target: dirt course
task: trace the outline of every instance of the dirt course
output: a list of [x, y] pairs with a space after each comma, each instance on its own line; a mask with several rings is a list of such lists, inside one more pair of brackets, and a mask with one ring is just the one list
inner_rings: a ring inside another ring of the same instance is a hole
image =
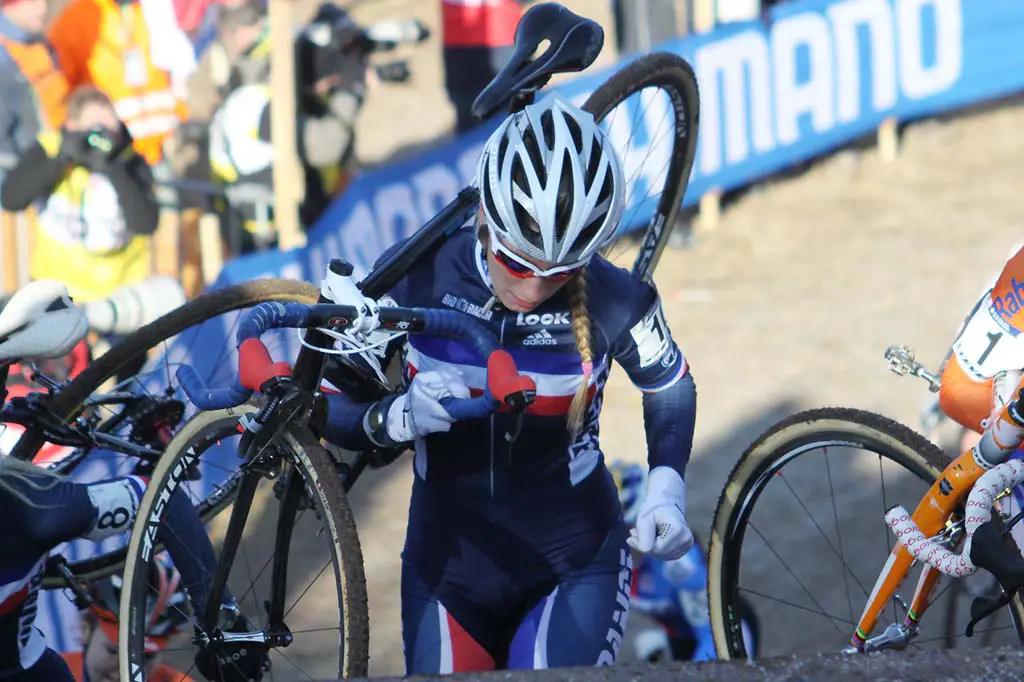
[[[688, 520], [705, 538], [724, 479], [740, 454], [765, 428], [798, 409], [840, 404], [874, 410], [917, 428], [918, 407], [925, 394], [923, 381], [897, 378], [887, 371], [882, 355], [889, 343], [906, 342], [931, 366], [938, 365], [955, 329], [982, 286], [1020, 239], [1024, 210], [1018, 191], [1024, 177], [1021, 109], [1006, 105], [949, 121], [927, 121], [906, 130], [898, 160], [884, 164], [871, 149], [824, 159], [802, 176], [769, 184], [731, 204], [716, 232], [699, 232], [695, 249], [665, 253], [656, 278], [674, 334], [690, 361], [700, 394], [695, 453], [689, 469]], [[354, 501], [366, 561], [372, 616], [371, 673], [377, 676], [402, 672], [398, 592], [399, 564], [412, 471], [408, 458], [357, 486]], [[403, 148], [435, 138], [450, 126], [451, 114], [442, 89], [437, 44], [416, 48], [414, 87], [380, 89], [370, 96], [358, 146], [365, 161], [378, 161]], [[644, 461], [640, 397], [620, 371], [614, 373], [604, 401], [602, 443], [608, 457]], [[378, 0], [356, 6], [361, 19], [412, 14], [436, 27], [436, 3]], [[579, 1], [565, 3], [609, 26], [605, 4]], [[613, 58], [610, 34], [602, 60]]]

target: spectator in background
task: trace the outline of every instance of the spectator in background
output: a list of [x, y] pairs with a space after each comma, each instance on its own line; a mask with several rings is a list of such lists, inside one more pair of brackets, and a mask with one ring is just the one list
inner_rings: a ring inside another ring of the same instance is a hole
[[[135, 148], [152, 167], [164, 158], [163, 145], [186, 115], [184, 104], [175, 91], [171, 72], [157, 65], [156, 55], [164, 43], [160, 33], [147, 20], [142, 4], [136, 0], [71, 0], [54, 20], [49, 36], [71, 90], [86, 84], [94, 85], [110, 98], [120, 119], [124, 121], [134, 141]], [[169, 6], [172, 25], [158, 27], [166, 34], [181, 34], [173, 18], [173, 8]], [[189, 43], [176, 57], [187, 61], [192, 50]], [[165, 56], [165, 62], [174, 58]], [[153, 0], [166, 3], [170, 0]]]
[[0, 92], [4, 93], [0, 101], [0, 180], [23, 152], [35, 143], [37, 135], [43, 130], [57, 128], [65, 122], [65, 100], [68, 90], [66, 79], [57, 67], [54, 55], [44, 36], [47, 13], [47, 0], [4, 0], [0, 5]]
[[167, 159], [179, 123], [187, 118], [185, 103], [185, 84], [195, 65], [194, 51], [190, 42], [178, 25], [171, 0], [70, 0], [53, 22], [49, 36], [71, 89], [87, 84], [95, 86], [110, 98], [118, 115], [130, 131], [135, 149], [146, 159], [156, 183], [156, 197], [167, 218], [156, 237], [156, 268], [160, 273], [178, 275], [183, 260], [187, 270], [180, 273], [189, 291], [194, 291], [201, 276], [195, 263], [199, 240], [193, 225], [189, 230], [180, 223], [175, 212], [180, 203], [178, 193], [169, 183], [175, 178]]
[[117, 288], [144, 280], [150, 273], [151, 254], [149, 237], [157, 226], [158, 208], [152, 193], [152, 176], [144, 158], [133, 150], [131, 134], [119, 119], [109, 98], [93, 86], [80, 86], [68, 98], [67, 122], [61, 131], [43, 131], [9, 174], [0, 191], [0, 202], [5, 210], [20, 211], [37, 201], [41, 203], [30, 270], [32, 278], [61, 280], [77, 302], [88, 302], [109, 296]]
[[445, 86], [456, 114], [455, 130], [460, 133], [478, 124], [471, 113], [471, 107], [475, 98], [506, 64], [512, 54], [516, 27], [522, 15], [522, 6], [528, 0], [441, 0], [443, 55]]
[[[366, 54], [357, 49], [352, 21], [344, 11], [326, 2], [299, 36], [296, 46], [298, 154], [305, 170], [305, 198], [299, 212], [302, 224], [308, 228], [345, 186], [355, 167], [354, 138], [356, 119], [363, 102], [369, 65]], [[271, 141], [270, 38], [266, 9], [262, 0], [247, 0], [239, 5], [219, 7], [222, 39], [229, 53], [235, 55], [227, 83], [222, 89], [222, 102], [210, 122], [209, 165], [216, 181], [222, 184], [250, 183], [265, 186], [270, 192], [273, 181], [273, 147]], [[251, 204], [231, 206], [234, 215], [228, 224], [242, 222], [242, 252], [277, 242], [273, 231], [260, 231], [260, 222]]]

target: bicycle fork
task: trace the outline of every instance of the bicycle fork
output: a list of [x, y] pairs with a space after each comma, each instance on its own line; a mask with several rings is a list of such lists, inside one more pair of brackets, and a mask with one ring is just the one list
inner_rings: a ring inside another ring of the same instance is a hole
[[[912, 516], [923, 534], [952, 547], [960, 542], [956, 526], [946, 527], [950, 516], [960, 507], [976, 481], [990, 468], [1007, 460], [1024, 440], [1024, 417], [1020, 414], [1024, 383], [1023, 377], [1015, 390], [1017, 398], [1004, 405], [995, 417], [990, 419], [979, 443], [953, 461], [943, 472], [921, 500]], [[874, 651], [886, 648], [904, 648], [917, 633], [919, 620], [930, 604], [929, 600], [941, 574], [936, 568], [925, 566], [902, 624], [894, 623], [878, 636], [869, 638], [884, 608], [896, 595], [896, 591], [915, 561], [899, 538], [875, 584], [846, 652]], [[943, 537], [934, 538], [942, 531]]]

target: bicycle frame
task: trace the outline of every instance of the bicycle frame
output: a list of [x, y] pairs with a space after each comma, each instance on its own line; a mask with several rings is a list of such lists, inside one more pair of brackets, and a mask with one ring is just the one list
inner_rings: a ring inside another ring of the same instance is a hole
[[[357, 285], [367, 297], [378, 298], [386, 293], [405, 276], [412, 265], [434, 253], [445, 241], [468, 221], [476, 211], [479, 203], [479, 191], [473, 187], [466, 187], [453, 200], [403, 244], [384, 256], [382, 262], [376, 267]], [[311, 394], [318, 392], [328, 355], [308, 346], [322, 347], [331, 345], [332, 341], [327, 335], [315, 329], [308, 329], [304, 336], [306, 344], [301, 347], [293, 368], [293, 384]], [[342, 483], [347, 493], [368, 462], [369, 453], [360, 451], [342, 474]], [[356, 373], [343, 363], [339, 363], [340, 372]], [[321, 294], [318, 303], [331, 303], [329, 299]]]
[[[988, 469], [1008, 459], [1024, 440], [1024, 425], [1016, 420], [1010, 410], [1016, 401], [1009, 401], [987, 426], [979, 443], [962, 454], [948, 465], [917, 506], [911, 517], [926, 537], [942, 536], [938, 540], [949, 548], [955, 547], [963, 537], [962, 524], [963, 506], [966, 498], [977, 481]], [[904, 648], [917, 632], [917, 624], [929, 606], [933, 591], [942, 574], [934, 567], [924, 566], [902, 624], [893, 623], [880, 635], [870, 637], [882, 611], [892, 599], [915, 560], [902, 542], [897, 542], [878, 578], [850, 641], [850, 651], [873, 651], [885, 648]], [[1024, 388], [1024, 377], [1013, 392], [1019, 396]]]

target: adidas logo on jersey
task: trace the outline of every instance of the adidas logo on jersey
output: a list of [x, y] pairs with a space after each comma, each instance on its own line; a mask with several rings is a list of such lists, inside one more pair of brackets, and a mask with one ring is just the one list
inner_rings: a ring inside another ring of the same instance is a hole
[[521, 343], [525, 346], [537, 346], [556, 345], [557, 341], [545, 328], [526, 337]]

